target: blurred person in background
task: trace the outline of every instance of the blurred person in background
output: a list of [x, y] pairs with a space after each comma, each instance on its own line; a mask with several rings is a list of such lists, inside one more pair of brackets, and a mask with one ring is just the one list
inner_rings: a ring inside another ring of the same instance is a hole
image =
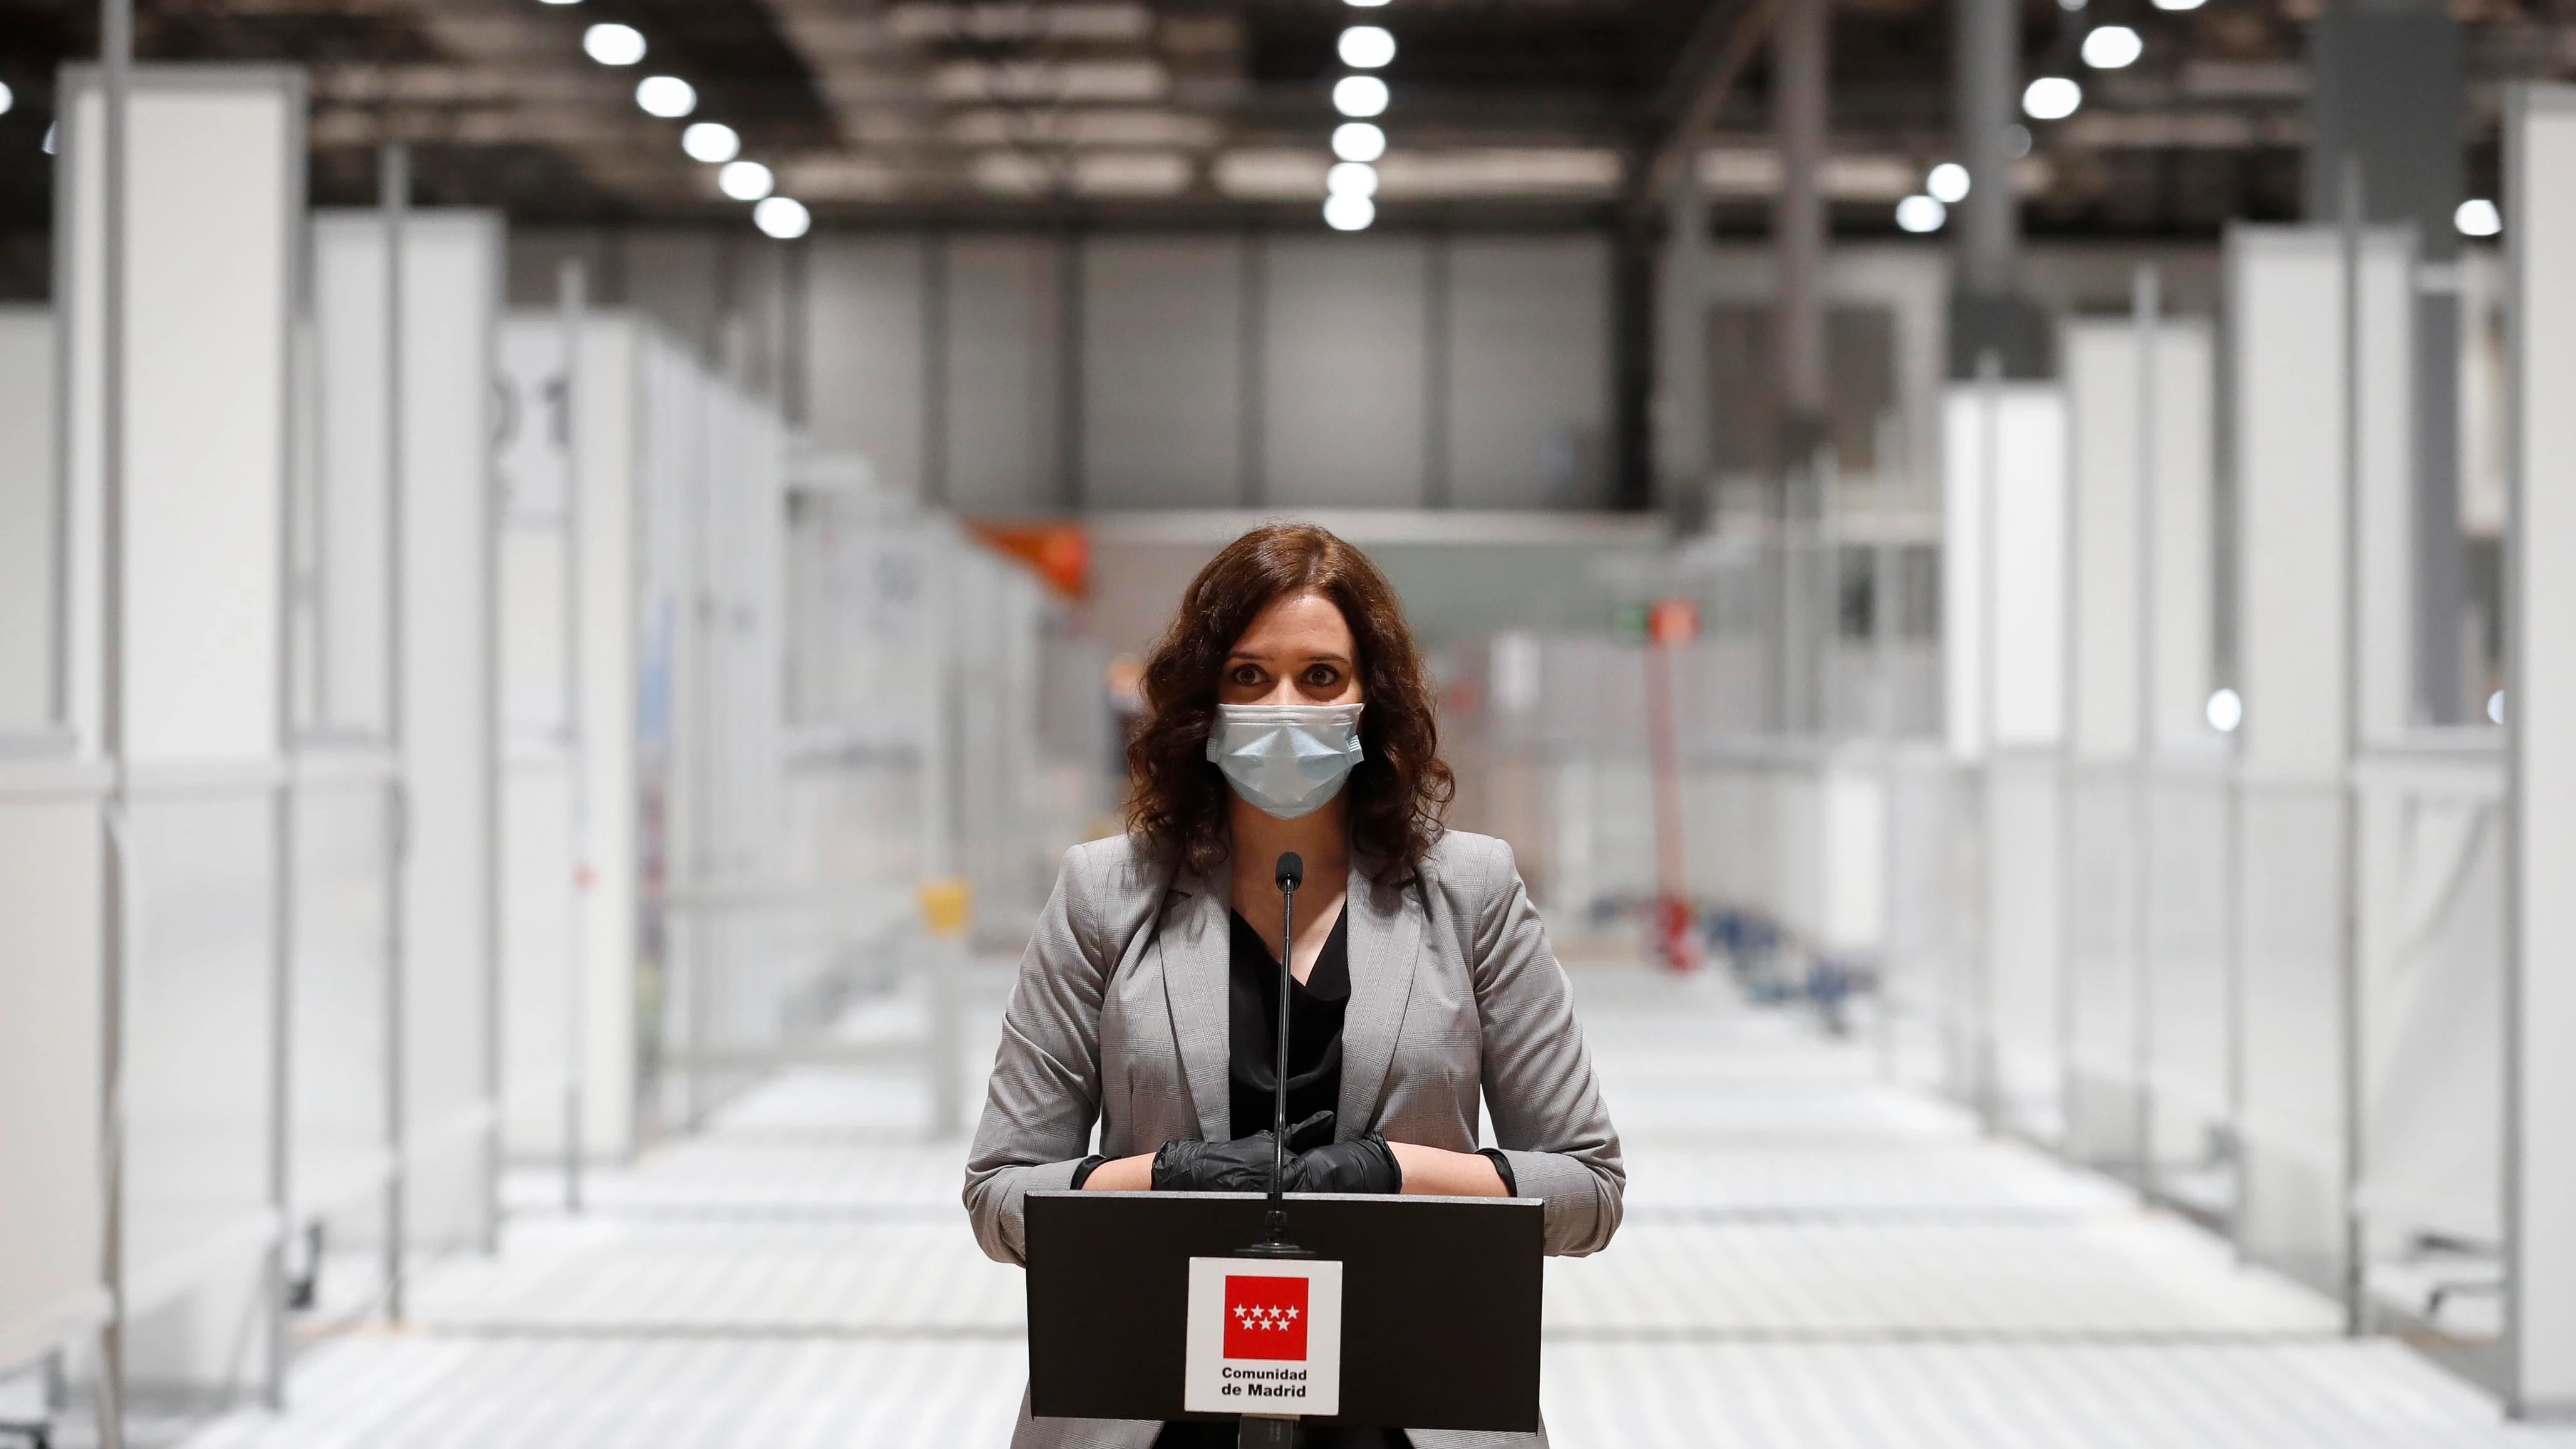
[[[1142, 715], [1130, 739], [1126, 833], [1071, 850], [1019, 969], [963, 1193], [981, 1246], [998, 1261], [1024, 1261], [1024, 1195], [1052, 1189], [1266, 1192], [1271, 1170], [1281, 853], [1303, 857], [1304, 879], [1290, 962], [1287, 1191], [1527, 1196], [1543, 1200], [1546, 1252], [1585, 1255], [1606, 1246], [1620, 1221], [1625, 1167], [1562, 972], [1506, 842], [1442, 827], [1454, 780], [1438, 756], [1433, 694], [1392, 585], [1363, 553], [1319, 527], [1260, 527], [1228, 545], [1196, 576], [1142, 672]], [[1024, 1400], [1015, 1446], [1232, 1447], [1232, 1421], [1153, 1423], [1031, 1418]], [[1544, 1443], [1544, 1437], [1306, 1425], [1298, 1443], [1336, 1448]], [[1480, 1094], [1498, 1147], [1477, 1148]]]

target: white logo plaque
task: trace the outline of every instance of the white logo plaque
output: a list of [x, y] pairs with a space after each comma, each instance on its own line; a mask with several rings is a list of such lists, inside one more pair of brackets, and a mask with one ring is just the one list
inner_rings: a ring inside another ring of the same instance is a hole
[[1342, 1264], [1336, 1261], [1226, 1257], [1191, 1259], [1186, 1337], [1184, 1409], [1190, 1412], [1328, 1417], [1338, 1413], [1341, 1346]]

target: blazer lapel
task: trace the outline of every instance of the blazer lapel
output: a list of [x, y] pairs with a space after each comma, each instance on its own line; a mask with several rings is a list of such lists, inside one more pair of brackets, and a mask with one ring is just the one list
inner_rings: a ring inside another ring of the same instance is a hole
[[1373, 1127], [1409, 998], [1422, 937], [1424, 910], [1412, 893], [1378, 886], [1355, 865], [1345, 906], [1349, 916], [1348, 944], [1351, 993], [1344, 1013], [1342, 1069], [1335, 1136], [1343, 1141], [1356, 1137]]
[[1200, 878], [1186, 877], [1174, 887], [1184, 898], [1174, 906], [1155, 942], [1183, 1071], [1203, 1138], [1211, 1142], [1230, 1140], [1230, 921], [1225, 897]]

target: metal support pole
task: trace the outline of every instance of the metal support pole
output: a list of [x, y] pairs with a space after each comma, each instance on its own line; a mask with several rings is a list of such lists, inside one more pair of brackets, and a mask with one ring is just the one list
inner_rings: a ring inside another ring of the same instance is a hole
[[2153, 990], [2154, 955], [2155, 781], [2159, 751], [2157, 693], [2158, 606], [2157, 491], [2159, 405], [2157, 347], [2161, 308], [2161, 276], [2155, 265], [2142, 263], [2133, 274], [2132, 306], [2136, 365], [2135, 548], [2137, 628], [2133, 632], [2136, 680], [2133, 815], [2129, 848], [2132, 860], [2133, 1136], [2138, 1186], [2151, 1195], [2156, 1187]]
[[[1788, 427], [1814, 429], [1828, 407], [1824, 282], [1827, 218], [1822, 176], [1828, 143], [1829, 6], [1826, 0], [1782, 0], [1773, 38], [1774, 122], [1782, 173], [1774, 213], [1774, 239], [1779, 268], [1779, 328], [1776, 339]], [[1794, 456], [1783, 460], [1799, 467], [1805, 459]]]
[[[277, 661], [273, 687], [273, 747], [281, 768], [271, 789], [271, 935], [268, 1203], [276, 1227], [264, 1259], [262, 1402], [273, 1413], [285, 1408], [289, 1342], [289, 1244], [293, 1239], [293, 1130], [294, 970], [296, 943], [295, 803], [294, 745], [296, 520], [295, 490], [282, 479], [278, 494], [273, 641]], [[290, 390], [279, 411], [282, 437], [295, 427], [295, 401]], [[325, 655], [317, 638], [313, 658]]]
[[123, 1449], [125, 1441], [124, 1062], [127, 961], [131, 946], [125, 917], [128, 867], [125, 699], [125, 464], [126, 382], [124, 366], [127, 283], [128, 160], [133, 32], [132, 0], [101, 0], [102, 141], [101, 456], [101, 753], [110, 770], [102, 867], [101, 961], [102, 965], [101, 1276], [109, 1304], [100, 1331], [98, 1431], [102, 1449]]
[[2018, 244], [2018, 216], [2007, 145], [2007, 129], [2012, 125], [2019, 52], [2019, 7], [2011, 0], [1957, 0], [1954, 63], [1956, 142], [1960, 161], [1970, 174], [1970, 189], [1957, 208], [1961, 289], [1973, 295], [1990, 296], [2010, 292]]
[[385, 1076], [388, 1171], [384, 1204], [383, 1270], [387, 1317], [398, 1325], [405, 1316], [408, 1156], [407, 1087], [407, 916], [410, 845], [410, 793], [404, 757], [406, 689], [404, 532], [406, 503], [404, 472], [403, 265], [410, 182], [408, 148], [390, 142], [380, 151], [379, 202], [385, 242], [384, 318], [386, 519], [384, 564], [387, 603], [386, 740], [395, 765], [387, 909], [385, 996]]
[[1709, 475], [1706, 294], [1708, 205], [1694, 152], [1676, 173], [1668, 205], [1664, 250], [1658, 279], [1653, 351], [1656, 363], [1651, 389], [1654, 496], [1669, 516], [1688, 525], [1714, 508], [1701, 494]]
[[589, 861], [590, 830], [584, 699], [582, 502], [585, 484], [582, 447], [581, 356], [586, 306], [586, 268], [577, 256], [563, 259], [558, 272], [558, 307], [563, 354], [559, 419], [563, 471], [558, 514], [562, 544], [563, 749], [565, 762], [571, 879], [563, 883], [570, 893], [565, 963], [565, 1011], [562, 1163], [565, 1210], [573, 1215], [583, 1211], [584, 1111], [587, 911], [591, 873]]
[[1782, 386], [1772, 510], [1778, 554], [1773, 644], [1775, 724], [1782, 735], [1818, 732], [1822, 724], [1819, 686], [1827, 614], [1817, 606], [1831, 575], [1818, 535], [1829, 444], [1825, 282], [1828, 221], [1822, 176], [1828, 144], [1827, 100], [1831, 7], [1827, 0], [1781, 0], [1773, 36], [1773, 120], [1782, 167], [1773, 225], [1780, 294], [1774, 340]]
[[2364, 1144], [2361, 1074], [2359, 791], [2355, 774], [2361, 745], [2360, 641], [2362, 464], [2361, 297], [2363, 173], [2358, 154], [2345, 158], [2341, 203], [2343, 476], [2341, 613], [2343, 747], [2339, 769], [2338, 875], [2339, 889], [2339, 1068], [2342, 1115], [2341, 1213], [2344, 1240], [2341, 1282], [2348, 1334], [2361, 1335], [2369, 1326], [2364, 1281], [2365, 1224], [2360, 1202]]
[[1972, 1007], [1970, 1099], [1984, 1131], [1991, 1134], [2002, 1124], [1994, 1009], [1995, 897], [1994, 772], [1999, 752], [1998, 600], [2000, 399], [2001, 357], [1991, 349], [1979, 357], [1977, 370], [1980, 437], [1977, 577], [1979, 648], [1980, 821], [1979, 926]]

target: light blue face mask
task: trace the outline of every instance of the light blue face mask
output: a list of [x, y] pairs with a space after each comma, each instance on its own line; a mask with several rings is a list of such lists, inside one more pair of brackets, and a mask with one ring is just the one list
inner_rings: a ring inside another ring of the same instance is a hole
[[1363, 704], [1342, 705], [1222, 705], [1206, 746], [1206, 758], [1218, 764], [1238, 797], [1276, 818], [1297, 819], [1331, 803], [1364, 753], [1357, 731]]

